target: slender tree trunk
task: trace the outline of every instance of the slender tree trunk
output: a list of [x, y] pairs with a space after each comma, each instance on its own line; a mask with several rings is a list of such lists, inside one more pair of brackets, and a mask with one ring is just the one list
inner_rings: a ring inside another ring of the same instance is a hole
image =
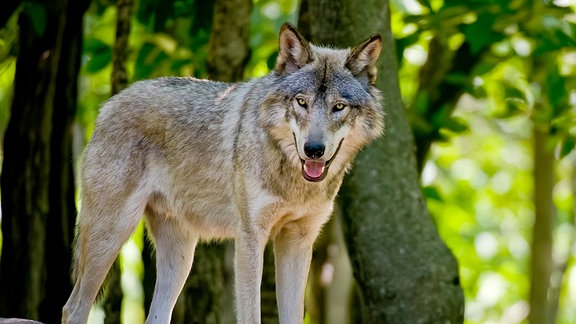
[[530, 283], [530, 310], [528, 321], [532, 324], [552, 324], [554, 315], [548, 304], [549, 296], [550, 280], [554, 265], [552, 257], [554, 206], [552, 197], [554, 185], [554, 152], [551, 144], [549, 130], [536, 125], [534, 132], [534, 166], [533, 170], [535, 219], [532, 235], [532, 249], [530, 266], [531, 270]]
[[[128, 83], [128, 77], [126, 69], [126, 64], [128, 53], [128, 41], [130, 33], [131, 17], [133, 3], [132, 0], [118, 0], [116, 5], [117, 7], [116, 30], [115, 41], [113, 49], [111, 80], [111, 97], [127, 87]], [[121, 282], [121, 271], [119, 259], [116, 259], [108, 275], [105, 299], [103, 305], [105, 313], [105, 323], [120, 323], [121, 319], [121, 314], [123, 294]]]
[[456, 260], [440, 238], [428, 212], [420, 189], [416, 164], [414, 141], [404, 113], [398, 85], [394, 41], [390, 26], [388, 1], [367, 0], [361, 3], [350, 0], [309, 0], [309, 18], [309, 31], [313, 42], [341, 47], [354, 45], [375, 32], [382, 34], [384, 43], [379, 66], [379, 88], [383, 91], [387, 113], [385, 136], [360, 154], [352, 172], [345, 180], [340, 194], [343, 214], [344, 228], [355, 277], [361, 288], [363, 304], [363, 322], [368, 323], [457, 323], [463, 321], [464, 300], [460, 286]]
[[[220, 244], [202, 245], [196, 247], [194, 263], [189, 277], [177, 304], [173, 317], [173, 323], [200, 323], [204, 324], [217, 323], [222, 323], [227, 313], [233, 310], [233, 305], [223, 305], [224, 295], [224, 287], [231, 276], [228, 275], [225, 261], [227, 245]], [[228, 82], [240, 81], [249, 55], [249, 38], [250, 16], [252, 9], [252, 0], [216, 0], [214, 10], [214, 16], [207, 65], [210, 79]]]
[[[76, 107], [76, 80], [79, 69], [82, 38], [82, 16], [90, 1], [37, 1], [30, 4], [19, 16], [20, 44], [15, 78], [14, 97], [9, 124], [5, 136], [1, 183], [3, 218], [3, 251], [0, 269], [0, 314], [37, 319], [54, 324], [60, 321], [60, 311], [71, 289], [69, 273], [75, 214], [71, 145], [71, 126]], [[45, 15], [46, 22], [43, 26], [32, 24], [37, 15]]]
[[133, 6], [133, 0], [118, 0], [117, 5], [116, 33], [113, 51], [112, 63], [113, 67], [111, 77], [111, 96], [115, 95], [128, 86], [128, 76], [126, 67], [126, 63], [128, 59], [129, 36], [130, 36], [131, 21]]
[[72, 288], [69, 272], [72, 262], [72, 251], [76, 214], [73, 142], [73, 125], [76, 112], [78, 87], [77, 80], [81, 65], [83, 34], [83, 16], [89, 5], [90, 0], [67, 1], [66, 17], [65, 21], [66, 25], [62, 36], [60, 64], [58, 70], [54, 110], [52, 118], [51, 153], [51, 161], [49, 203], [50, 212], [47, 223], [46, 260], [46, 282], [44, 290], [50, 294], [42, 302], [40, 308], [40, 319], [47, 323], [56, 323], [60, 321], [62, 307], [66, 301]]

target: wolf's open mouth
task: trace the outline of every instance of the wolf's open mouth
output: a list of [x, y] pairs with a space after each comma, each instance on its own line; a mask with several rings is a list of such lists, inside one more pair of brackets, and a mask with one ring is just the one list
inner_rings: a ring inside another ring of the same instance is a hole
[[327, 167], [327, 163], [324, 161], [304, 160], [306, 161], [302, 161], [303, 169], [303, 175], [306, 180], [314, 182], [323, 180], [326, 175]]
[[334, 159], [338, 153], [342, 144], [343, 138], [339, 143], [339, 144], [336, 150], [332, 156], [329, 161], [307, 160], [301, 159], [302, 167], [302, 172], [303, 176], [307, 181], [314, 182], [318, 182], [323, 180], [326, 176], [328, 172], [328, 169], [331, 163]]

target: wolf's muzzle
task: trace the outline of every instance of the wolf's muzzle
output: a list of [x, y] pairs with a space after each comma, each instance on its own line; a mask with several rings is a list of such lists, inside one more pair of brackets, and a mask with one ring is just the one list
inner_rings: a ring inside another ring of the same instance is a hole
[[[314, 150], [310, 148], [310, 152], [306, 152], [306, 143], [304, 149], [306, 154], [309, 158], [313, 158], [307, 153], [313, 154], [311, 153], [319, 154], [319, 157], [307, 160], [301, 158], [302, 168], [302, 174], [304, 178], [308, 181], [313, 182], [318, 182], [323, 180], [326, 176], [328, 172], [328, 168], [338, 153], [344, 139], [341, 139], [336, 150], [330, 159], [326, 161], [317, 160], [318, 158], [324, 155], [325, 146], [320, 143], [321, 147], [321, 154], [320, 151], [320, 147], [315, 148], [317, 151], [313, 152]], [[294, 134], [295, 143], [296, 143], [296, 139]]]

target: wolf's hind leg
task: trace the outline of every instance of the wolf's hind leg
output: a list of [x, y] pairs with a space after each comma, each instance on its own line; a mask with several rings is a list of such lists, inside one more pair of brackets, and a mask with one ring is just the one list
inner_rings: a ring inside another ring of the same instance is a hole
[[142, 216], [146, 202], [144, 197], [137, 198], [133, 197], [124, 203], [124, 207], [113, 204], [100, 203], [96, 204], [91, 198], [84, 195], [78, 221], [78, 234], [76, 243], [75, 262], [75, 285], [72, 293], [63, 309], [62, 323], [86, 323], [92, 305], [104, 280], [106, 275], [124, 243], [133, 232]]
[[156, 252], [156, 260], [157, 276], [153, 298], [146, 322], [147, 324], [156, 323], [170, 323], [171, 315], [176, 302], [179, 295], [191, 270], [195, 248], [198, 241], [198, 235], [190, 230], [189, 226], [175, 218], [151, 212], [146, 212], [150, 229], [155, 242]]

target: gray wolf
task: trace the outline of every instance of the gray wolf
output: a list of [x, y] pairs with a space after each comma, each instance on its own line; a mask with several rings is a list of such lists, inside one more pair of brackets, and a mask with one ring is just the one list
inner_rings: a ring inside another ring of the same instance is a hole
[[264, 77], [241, 83], [223, 83], [187, 78], [170, 77], [138, 82], [107, 101], [100, 110], [92, 137], [84, 152], [81, 176], [81, 206], [78, 218], [75, 257], [75, 286], [63, 310], [62, 323], [85, 323], [92, 305], [109, 269], [122, 246], [144, 214], [155, 244], [156, 252], [157, 280], [147, 323], [169, 323], [173, 307], [191, 269], [195, 247], [200, 240], [235, 238], [235, 284], [237, 319], [242, 324], [260, 323], [260, 287], [263, 263], [263, 251], [269, 239], [274, 243], [278, 308], [281, 323], [303, 323], [304, 292], [315, 239], [332, 212], [335, 197], [345, 174], [359, 150], [382, 134], [384, 124], [379, 92], [375, 87], [377, 59], [381, 50], [382, 38], [376, 34], [352, 49], [333, 49], [313, 45], [303, 38], [293, 26], [285, 23], [279, 32], [279, 52], [274, 70]]

